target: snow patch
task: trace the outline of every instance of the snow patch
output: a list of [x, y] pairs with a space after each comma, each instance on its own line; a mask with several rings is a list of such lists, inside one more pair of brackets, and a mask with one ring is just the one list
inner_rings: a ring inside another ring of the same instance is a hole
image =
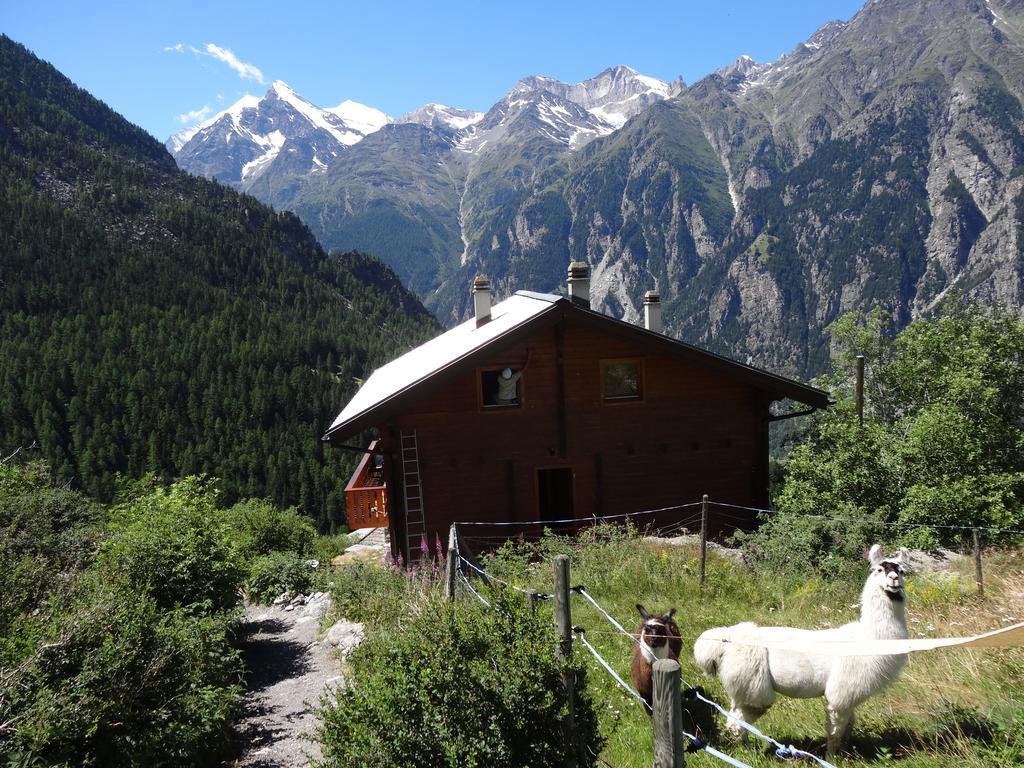
[[244, 181], [251, 177], [254, 178], [264, 171], [278, 155], [286, 140], [283, 134], [279, 131], [276, 130], [264, 138], [250, 133], [251, 138], [257, 139], [260, 144], [268, 148], [263, 155], [245, 164], [242, 169], [241, 178]]
[[994, 27], [997, 23], [1001, 23], [1008, 26], [1006, 20], [1002, 17], [997, 14], [992, 7], [990, 0], [986, 0], [986, 5], [989, 11], [993, 18], [991, 23]]

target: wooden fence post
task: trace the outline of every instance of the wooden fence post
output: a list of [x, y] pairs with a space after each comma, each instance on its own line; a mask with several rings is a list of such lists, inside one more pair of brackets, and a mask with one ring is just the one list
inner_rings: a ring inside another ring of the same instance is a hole
[[673, 659], [658, 659], [653, 666], [653, 707], [652, 718], [654, 742], [654, 768], [680, 768], [686, 764], [683, 745], [680, 678], [680, 665]]
[[562, 679], [567, 699], [567, 715], [563, 723], [563, 730], [567, 744], [572, 745], [565, 763], [566, 768], [576, 768], [578, 747], [575, 724], [574, 676], [568, 665], [572, 657], [572, 628], [569, 583], [569, 558], [565, 555], [557, 555], [554, 559], [555, 618], [559, 639], [559, 656], [563, 663]]
[[979, 530], [976, 528], [972, 531], [973, 535], [973, 550], [975, 566], [975, 571], [977, 587], [977, 593], [979, 597], [984, 597], [984, 591], [981, 549]]
[[445, 594], [448, 600], [454, 602], [456, 597], [456, 584], [458, 573], [459, 562], [458, 555], [458, 538], [456, 525], [452, 524], [449, 534], [446, 562]]
[[704, 493], [702, 501], [701, 520], [700, 543], [699, 568], [699, 587], [703, 589], [705, 581], [707, 539], [708, 525], [708, 495]]

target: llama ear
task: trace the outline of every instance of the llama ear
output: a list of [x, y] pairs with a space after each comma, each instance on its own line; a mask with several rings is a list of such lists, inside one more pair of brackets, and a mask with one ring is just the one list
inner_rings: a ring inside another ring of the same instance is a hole
[[881, 546], [878, 544], [874, 544], [870, 549], [868, 555], [868, 559], [872, 567], [878, 566], [884, 558]]
[[651, 616], [641, 604], [636, 604], [636, 607], [644, 621], [650, 620]]
[[662, 618], [670, 621], [673, 617], [676, 612], [676, 608], [672, 607], [666, 614], [664, 614]]
[[905, 568], [910, 565], [910, 555], [909, 550], [905, 547], [901, 547], [896, 556], [891, 559]]

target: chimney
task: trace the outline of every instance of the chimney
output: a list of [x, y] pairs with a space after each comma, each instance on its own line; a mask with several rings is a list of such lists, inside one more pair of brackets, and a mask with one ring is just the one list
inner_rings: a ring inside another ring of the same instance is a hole
[[657, 333], [663, 333], [662, 313], [660, 297], [658, 291], [650, 290], [645, 293], [644, 298], [644, 323], [647, 330]]
[[589, 287], [590, 283], [590, 266], [584, 262], [572, 261], [568, 269], [568, 291], [570, 300], [575, 304], [590, 309]]
[[472, 285], [472, 292], [474, 304], [476, 326], [479, 327], [491, 320], [491, 296], [490, 291], [491, 287], [489, 279], [483, 275], [477, 275], [474, 279]]

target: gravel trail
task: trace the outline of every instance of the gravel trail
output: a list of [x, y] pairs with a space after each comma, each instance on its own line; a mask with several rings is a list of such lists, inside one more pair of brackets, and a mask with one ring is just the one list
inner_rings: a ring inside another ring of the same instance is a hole
[[242, 715], [235, 727], [239, 746], [236, 765], [245, 768], [305, 768], [310, 760], [322, 757], [317, 743], [309, 739], [316, 727], [315, 709], [325, 688], [341, 683], [341, 666], [333, 647], [319, 634], [320, 619], [327, 605], [326, 598], [286, 610], [284, 606], [250, 605], [246, 607], [243, 631], [245, 639], [241, 646], [247, 669], [247, 684]]

